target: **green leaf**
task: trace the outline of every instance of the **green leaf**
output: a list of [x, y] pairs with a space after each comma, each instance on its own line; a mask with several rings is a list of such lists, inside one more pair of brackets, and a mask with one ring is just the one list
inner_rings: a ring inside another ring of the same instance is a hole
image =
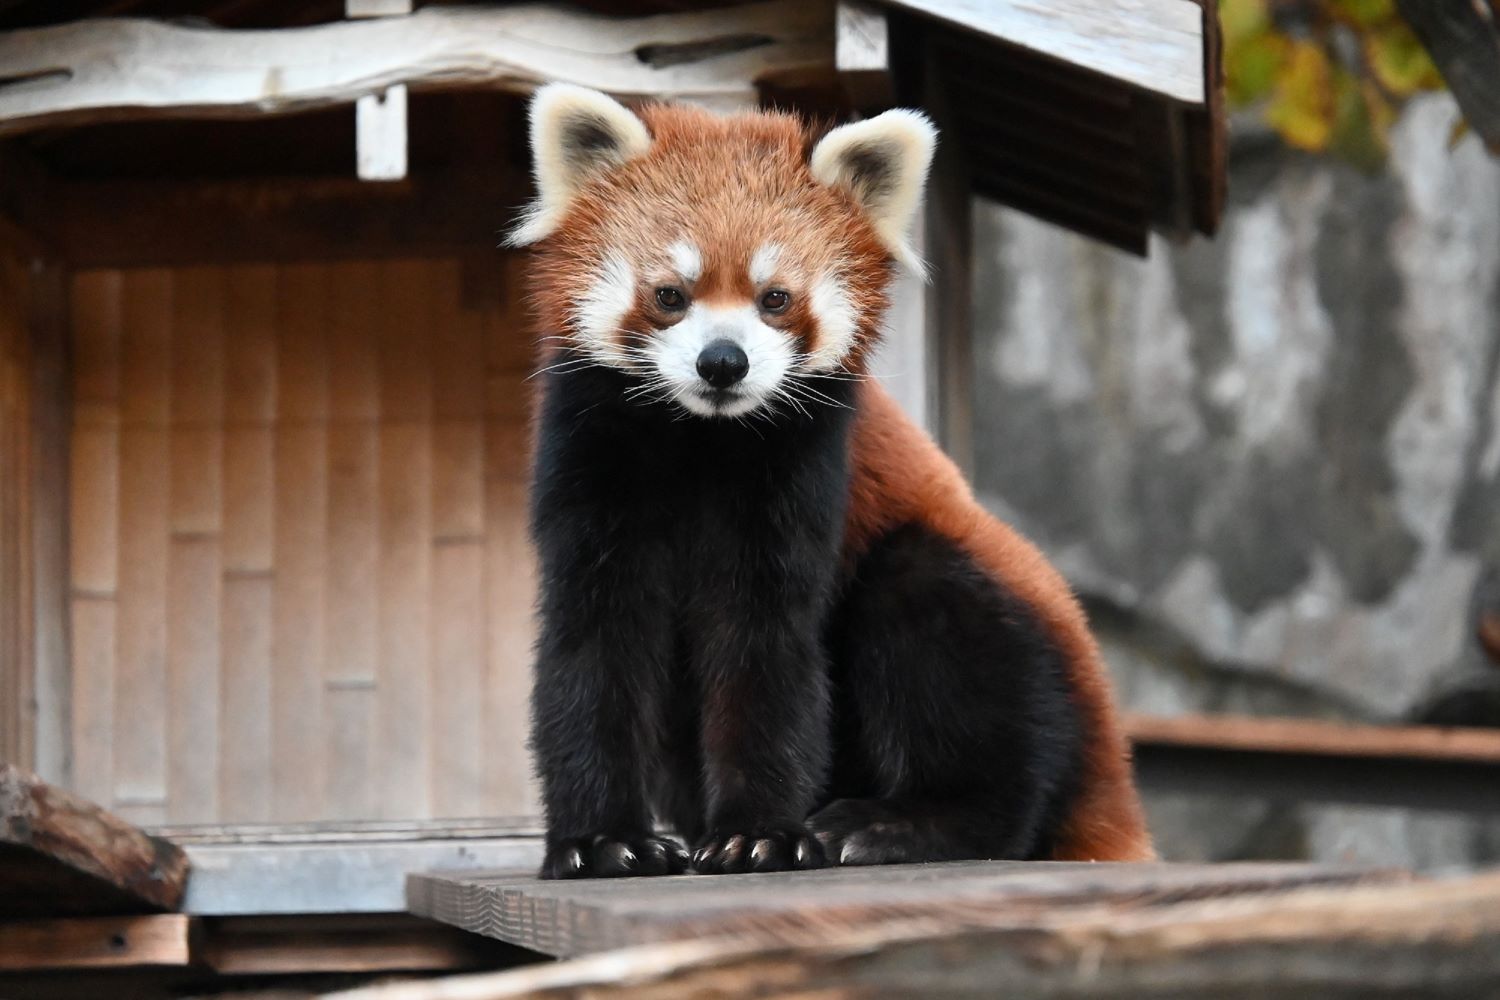
[[1366, 58], [1373, 74], [1386, 89], [1400, 97], [1408, 97], [1420, 90], [1434, 89], [1442, 86], [1442, 80], [1426, 51], [1412, 32], [1403, 24], [1396, 23], [1370, 34], [1365, 43]]
[[1390, 20], [1396, 13], [1393, 0], [1332, 0], [1332, 8], [1347, 20], [1359, 26], [1373, 26]]

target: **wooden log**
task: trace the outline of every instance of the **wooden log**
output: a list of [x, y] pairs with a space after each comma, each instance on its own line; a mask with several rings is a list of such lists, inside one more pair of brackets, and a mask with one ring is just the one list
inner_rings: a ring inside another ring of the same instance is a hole
[[998, 912], [981, 927], [939, 912], [918, 919], [819, 930], [792, 944], [767, 945], [762, 938], [742, 937], [673, 942], [503, 973], [364, 988], [331, 995], [341, 1000], [550, 1000], [770, 996], [825, 1000], [941, 996], [947, 999], [995, 997], [1000, 983], [1007, 998], [1140, 998], [1170, 996], [1245, 998], [1269, 996], [1492, 996], [1500, 986], [1500, 872], [1472, 878], [1400, 885], [1382, 884], [1305, 888], [1287, 892], [1187, 900], [1126, 900], [1041, 911]]
[[368, 18], [293, 29], [229, 30], [137, 19], [98, 19], [0, 34], [0, 62], [7, 80], [0, 88], [0, 135], [54, 125], [157, 117], [250, 117], [348, 103], [403, 82], [415, 89], [466, 86], [528, 91], [544, 80], [566, 80], [626, 96], [656, 96], [716, 103], [754, 101], [758, 80], [829, 68], [832, 8], [800, 0], [773, 0], [741, 7], [615, 20], [538, 5], [517, 7], [426, 7], [407, 17]]
[[873, 922], [941, 917], [950, 928], [984, 925], [997, 917], [1047, 913], [1060, 907], [1107, 904], [1133, 907], [1174, 900], [1277, 892], [1308, 884], [1404, 880], [1400, 872], [1294, 864], [1169, 865], [1157, 864], [1110, 865], [1012, 862], [959, 862], [705, 878], [546, 881], [504, 873], [458, 873], [409, 876], [406, 889], [409, 911], [543, 953], [567, 957], [656, 942], [745, 934], [764, 942], [789, 944], [841, 930], [854, 931]]
[[0, 924], [0, 972], [11, 972], [56, 969], [153, 967], [182, 967], [192, 962], [194, 919], [180, 913], [139, 916], [48, 919]]
[[0, 916], [109, 914], [174, 909], [181, 902], [189, 867], [184, 853], [173, 844], [145, 833], [95, 805], [41, 781], [36, 775], [12, 765], [0, 765]]

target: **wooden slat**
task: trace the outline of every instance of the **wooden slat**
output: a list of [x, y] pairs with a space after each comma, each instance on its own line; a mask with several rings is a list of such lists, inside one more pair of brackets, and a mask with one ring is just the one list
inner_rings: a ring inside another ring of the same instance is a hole
[[46, 783], [33, 774], [12, 765], [0, 764], [0, 916], [63, 915], [124, 912], [174, 908], [182, 898], [188, 870], [185, 855], [170, 843], [147, 835], [96, 805]]
[[211, 922], [200, 950], [202, 963], [222, 975], [281, 975], [322, 973], [447, 972], [495, 966], [508, 955], [502, 945], [451, 928], [399, 914], [281, 917], [228, 917]]
[[483, 600], [484, 546], [480, 541], [440, 542], [434, 547], [432, 568], [431, 685], [431, 761], [432, 813], [437, 816], [472, 816], [484, 814], [484, 696], [486, 662]]
[[[730, 10], [697, 11], [605, 22], [581, 13], [527, 9], [426, 7], [409, 17], [365, 19], [296, 29], [226, 31], [147, 20], [92, 20], [0, 34], [0, 62], [10, 75], [41, 78], [0, 94], [0, 132], [22, 131], [51, 123], [176, 116], [251, 117], [345, 103], [398, 83], [450, 87], [463, 84], [527, 91], [546, 78], [561, 78], [629, 95], [671, 93], [682, 98], [726, 102], [754, 102], [756, 80], [771, 73], [798, 73], [828, 66], [831, 10], [793, 0], [774, 0]], [[726, 53], [719, 39], [757, 39]]]
[[1500, 764], [1500, 731], [1451, 727], [1347, 724], [1304, 719], [1195, 715], [1169, 717], [1134, 715], [1127, 720], [1128, 734], [1138, 744], [1326, 756], [1392, 758]]
[[891, 5], [938, 18], [944, 22], [1088, 71], [1190, 104], [1202, 103], [1205, 92], [1201, 11], [1189, 0], [1060, 0], [1044, 5], [1004, 0], [891, 0]]
[[[511, 257], [490, 260], [431, 259], [92, 272], [74, 282], [74, 348], [80, 355], [73, 452], [74, 752], [81, 782], [133, 816], [156, 821], [480, 814], [534, 809], [525, 739], [533, 570], [523, 526], [529, 346]], [[167, 310], [164, 338], [148, 320], [153, 303]], [[142, 379], [125, 387], [127, 366]]]
[[272, 817], [283, 820], [308, 819], [322, 814], [325, 782], [325, 758], [319, 735], [322, 730], [324, 682], [328, 507], [328, 430], [324, 425], [280, 426], [276, 440], [277, 470], [275, 528], [274, 626], [271, 669]]
[[33, 730], [21, 732], [23, 746], [30, 736], [31, 759], [20, 758], [49, 779], [67, 785], [73, 781], [69, 725], [71, 677], [68, 629], [68, 449], [70, 395], [68, 385], [68, 280], [62, 264], [38, 261], [32, 268], [30, 295], [31, 314], [29, 392], [30, 559], [31, 635], [30, 653], [35, 669], [31, 695]]
[[1017, 918], [1067, 906], [1148, 905], [1152, 903], [1273, 893], [1304, 886], [1403, 881], [1402, 873], [1297, 864], [1172, 865], [1009, 862], [956, 862], [698, 878], [548, 881], [508, 874], [464, 873], [410, 876], [407, 884], [410, 911], [547, 954], [569, 956], [601, 952], [627, 946], [737, 934], [753, 937], [763, 944], [788, 944], [867, 926], [873, 922], [941, 918], [951, 931], [1001, 917]]
[[182, 913], [145, 916], [75, 918], [0, 923], [0, 972], [100, 968], [181, 967], [189, 965], [193, 958], [192, 937], [196, 923]]
[[380, 265], [378, 292], [381, 312], [373, 332], [378, 339], [382, 419], [388, 421], [430, 420], [433, 410], [433, 290], [431, 286], [436, 270], [430, 262], [419, 260], [386, 261]]
[[[119, 571], [113, 742], [114, 756], [114, 804], [126, 817], [143, 822], [161, 822], [166, 799], [167, 699], [166, 624], [169, 532], [169, 433], [163, 426], [126, 424], [120, 438]], [[143, 412], [155, 411], [155, 405], [142, 401]]]
[[376, 743], [373, 767], [382, 785], [380, 815], [430, 816], [431, 739], [426, 724], [430, 705], [429, 634], [431, 559], [430, 439], [426, 423], [385, 423], [380, 430], [379, 538], [380, 542], [379, 613], [373, 624], [378, 640]]
[[220, 667], [222, 567], [218, 537], [207, 535], [174, 539], [171, 545], [168, 592], [166, 607], [168, 656], [167, 685], [168, 731], [168, 768], [167, 815], [172, 822], [202, 822], [219, 816], [219, 774], [221, 699]]
[[1022, 997], [1090, 996], [1095, 998], [1304, 996], [1311, 997], [1429, 996], [1482, 997], [1500, 991], [1500, 874], [1406, 884], [1323, 885], [1249, 896], [1148, 902], [996, 915], [977, 927], [964, 927], [965, 913], [824, 930], [786, 945], [768, 947], [759, 936], [672, 944], [465, 979], [460, 991], [441, 981], [366, 988], [341, 994], [341, 1000], [455, 1000], [460, 996], [504, 1000], [582, 997], [615, 1000], [702, 996], [862, 997], [871, 1000], [925, 997], [977, 1000], [999, 994]]

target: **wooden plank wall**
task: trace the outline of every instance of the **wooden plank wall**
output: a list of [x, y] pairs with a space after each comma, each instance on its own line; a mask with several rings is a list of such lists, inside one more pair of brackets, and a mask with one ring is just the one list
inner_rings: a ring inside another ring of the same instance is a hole
[[142, 823], [516, 815], [535, 811], [524, 744], [533, 574], [524, 531], [525, 375], [532, 360], [510, 262], [412, 260], [83, 271], [73, 276], [72, 602], [73, 628], [73, 745], [76, 789]]
[[30, 523], [28, 507], [29, 365], [29, 282], [24, 263], [6, 254], [0, 257], [0, 761], [29, 762], [31, 747], [28, 705], [32, 696], [32, 661], [30, 645], [29, 558]]

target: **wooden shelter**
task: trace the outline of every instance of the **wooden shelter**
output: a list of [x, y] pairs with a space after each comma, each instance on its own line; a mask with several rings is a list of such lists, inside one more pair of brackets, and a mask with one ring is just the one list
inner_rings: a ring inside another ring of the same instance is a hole
[[729, 108], [762, 101], [838, 118], [896, 103], [926, 106], [944, 132], [923, 239], [938, 279], [902, 288], [890, 352], [902, 399], [962, 460], [967, 448], [968, 197], [973, 190], [1138, 252], [1151, 232], [1213, 232], [1224, 179], [1215, 20], [1190, 0], [1032, 4], [908, 0], [864, 4], [778, 0], [723, 8], [665, 1], [593, 3], [585, 10], [530, 6], [233, 0], [194, 6], [164, 0], [0, 0], [0, 617], [0, 754], [143, 825], [515, 818], [535, 811], [524, 743], [532, 579], [523, 526], [527, 378], [533, 359], [515, 253], [496, 250], [497, 235], [529, 193], [523, 98], [540, 80], [564, 78], [633, 99], [675, 98]]
[[[749, 926], [709, 886], [575, 895], [488, 875], [405, 878], [409, 872], [531, 868], [540, 856], [525, 740], [532, 578], [523, 525], [528, 375], [534, 363], [516, 254], [496, 249], [497, 235], [529, 193], [523, 99], [540, 81], [565, 78], [631, 99], [676, 98], [726, 108], [766, 102], [836, 119], [906, 103], [931, 112], [944, 135], [919, 238], [936, 279], [900, 287], [883, 364], [898, 398], [963, 463], [969, 453], [969, 197], [976, 192], [1138, 254], [1151, 234], [1213, 233], [1223, 204], [1224, 134], [1213, 5], [1189, 0], [775, 0], [735, 6], [668, 0], [595, 0], [578, 6], [410, 4], [409, 0], [0, 0], [0, 766], [0, 809], [0, 979], [20, 970], [149, 968], [170, 977], [448, 970], [501, 964], [506, 953], [469, 930], [563, 954], [684, 937], [677, 910], [695, 899], [717, 932]], [[1300, 868], [1036, 872], [999, 866], [870, 880], [838, 871], [758, 884], [767, 926], [837, 928], [838, 941], [761, 940], [787, 951], [766, 967], [743, 941], [644, 951], [631, 963], [569, 965], [494, 986], [497, 996], [596, 985], [602, 970], [635, 970], [634, 996], [719, 970], [759, 990], [768, 968], [808, 968], [809, 984], [882, 975], [881, 956], [909, 957], [957, 992], [991, 984], [965, 963], [997, 942], [1032, 943], [1060, 968], [1133, 961], [1147, 980], [1169, 966], [1216, 983], [1226, 933], [1272, 956], [1288, 911], [1310, 970], [1357, 944], [1335, 974], [1357, 983], [1372, 944], [1352, 925], [1313, 941], [1345, 897], [1295, 894], [1344, 885], [1379, 927], [1409, 982], [1438, 954], [1446, 983], [1494, 982], [1495, 963], [1462, 964], [1465, 943], [1495, 941], [1494, 881], [1432, 887], [1391, 874]], [[1194, 781], [1259, 759], [1258, 781], [1280, 781], [1288, 759], [1323, 759], [1326, 785], [1369, 767], [1492, 808], [1498, 800], [1432, 778], [1452, 761], [1493, 775], [1500, 747], [1474, 734], [1445, 741], [1410, 732], [1402, 746], [1327, 727], [1226, 730], [1203, 719], [1140, 726], [1143, 770]], [[925, 921], [957, 900], [969, 918], [957, 947]], [[537, 936], [591, 929], [592, 943], [545, 948]], [[1196, 933], [1163, 945], [1154, 930], [1173, 919]]]

